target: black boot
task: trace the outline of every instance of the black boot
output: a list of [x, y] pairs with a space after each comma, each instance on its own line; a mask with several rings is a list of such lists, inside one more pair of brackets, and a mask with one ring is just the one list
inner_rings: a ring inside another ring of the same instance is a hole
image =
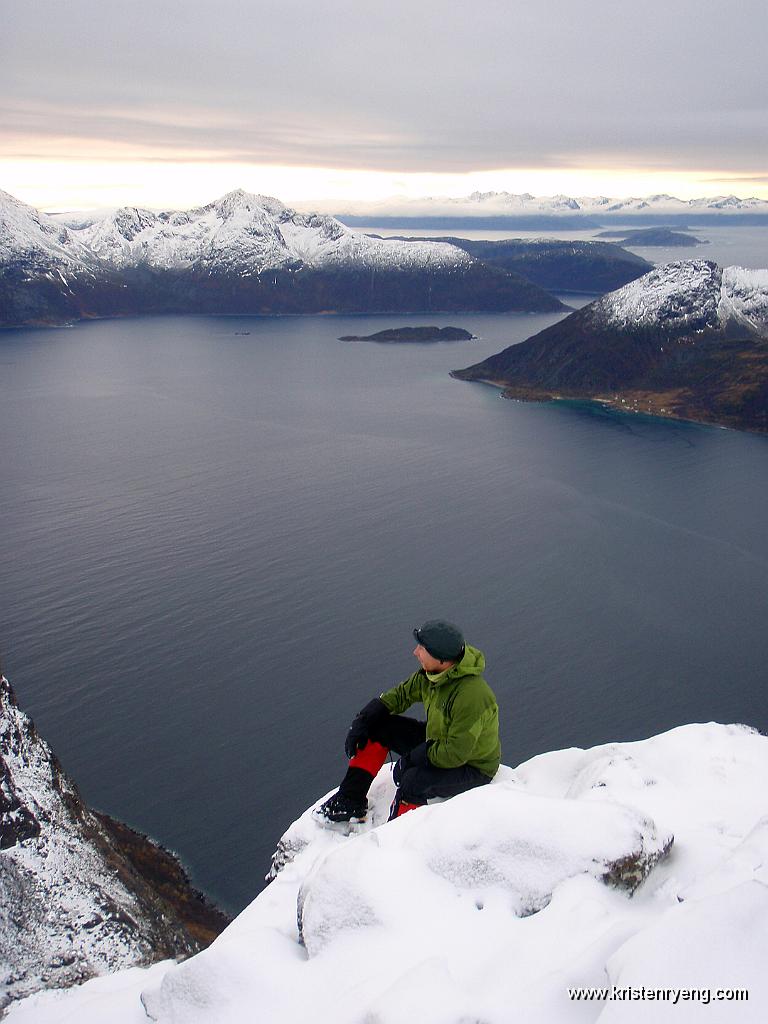
[[349, 767], [341, 784], [338, 791], [321, 805], [315, 812], [315, 816], [330, 823], [359, 823], [365, 821], [367, 814], [367, 792], [374, 778], [370, 773], [358, 767]]
[[317, 818], [333, 824], [349, 823], [353, 824], [364, 822], [367, 816], [367, 801], [364, 797], [362, 801], [349, 797], [340, 789], [322, 804], [314, 813]]

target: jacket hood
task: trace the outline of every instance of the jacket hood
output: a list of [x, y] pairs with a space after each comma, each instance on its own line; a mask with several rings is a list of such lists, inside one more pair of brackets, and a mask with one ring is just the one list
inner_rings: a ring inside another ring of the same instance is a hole
[[482, 651], [466, 643], [463, 658], [449, 669], [437, 676], [428, 676], [432, 685], [439, 685], [446, 681], [465, 676], [476, 675], [482, 675], [485, 667], [485, 658]]

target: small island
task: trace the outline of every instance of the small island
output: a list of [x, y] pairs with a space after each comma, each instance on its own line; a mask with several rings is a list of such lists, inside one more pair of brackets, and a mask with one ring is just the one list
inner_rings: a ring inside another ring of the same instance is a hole
[[440, 328], [436, 326], [419, 326], [417, 327], [404, 327], [387, 329], [367, 336], [358, 336], [352, 335], [339, 337], [343, 341], [368, 341], [384, 343], [414, 342], [465, 341], [473, 340], [475, 336], [465, 329], [449, 326]]
[[674, 230], [666, 227], [652, 227], [643, 229], [609, 230], [600, 232], [594, 237], [615, 239], [622, 245], [627, 245], [657, 247], [691, 247], [709, 243], [705, 240], [699, 239], [693, 235], [684, 233], [687, 229]]

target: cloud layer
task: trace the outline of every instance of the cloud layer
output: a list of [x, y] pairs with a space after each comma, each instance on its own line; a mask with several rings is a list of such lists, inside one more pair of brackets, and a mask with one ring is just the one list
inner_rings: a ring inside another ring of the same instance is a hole
[[19, 158], [72, 155], [94, 158], [114, 150], [167, 160], [205, 159], [397, 171], [462, 171], [511, 167], [645, 167], [759, 174], [766, 168], [768, 124], [764, 69], [768, 24], [761, 1], [741, 0], [704, 11], [699, 0], [649, 0], [642, 6], [621, 0], [480, 1], [471, 5], [450, 0], [392, 0], [388, 3], [290, 0], [274, 3], [238, 0], [139, 0], [118, 6], [95, 0], [39, 1], [16, 8], [4, 27], [0, 81], [8, 154]]

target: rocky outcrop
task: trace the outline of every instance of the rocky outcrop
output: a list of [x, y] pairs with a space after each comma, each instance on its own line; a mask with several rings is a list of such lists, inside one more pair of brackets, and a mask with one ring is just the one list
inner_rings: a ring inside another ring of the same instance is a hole
[[44, 740], [39, 736], [31, 719], [19, 708], [11, 686], [5, 678], [0, 679], [0, 970], [3, 986], [2, 1005], [45, 987], [66, 987], [94, 975], [169, 958], [185, 957], [202, 949], [227, 925], [229, 919], [192, 888], [177, 858], [146, 837], [105, 815], [90, 810]]

